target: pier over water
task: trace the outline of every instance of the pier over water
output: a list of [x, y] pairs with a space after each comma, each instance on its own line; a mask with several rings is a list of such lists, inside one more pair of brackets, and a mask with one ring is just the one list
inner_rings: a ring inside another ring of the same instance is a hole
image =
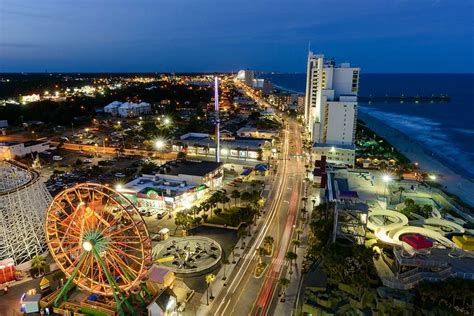
[[383, 96], [374, 96], [370, 95], [368, 96], [359, 96], [358, 99], [359, 102], [375, 103], [382, 103], [380, 102], [389, 103], [397, 102], [401, 103], [408, 102], [412, 103], [427, 102], [432, 103], [437, 102], [450, 102], [451, 98], [447, 95], [442, 95], [420, 96], [419, 95], [413, 96], [407, 96], [403, 95], [399, 96], [391, 96], [387, 95]]

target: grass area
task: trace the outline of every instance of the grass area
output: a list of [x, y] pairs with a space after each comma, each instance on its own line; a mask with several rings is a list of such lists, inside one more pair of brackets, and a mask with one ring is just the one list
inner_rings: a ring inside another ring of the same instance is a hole
[[252, 222], [254, 213], [255, 212], [252, 208], [244, 206], [245, 207], [235, 207], [235, 206], [224, 210], [219, 214], [214, 214], [212, 217], [208, 218], [207, 223], [215, 224], [220, 225], [234, 226], [238, 226], [240, 222]]

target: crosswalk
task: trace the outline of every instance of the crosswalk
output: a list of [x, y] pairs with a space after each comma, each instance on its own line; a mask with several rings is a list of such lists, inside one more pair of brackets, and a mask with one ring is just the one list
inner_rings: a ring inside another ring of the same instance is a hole
[[283, 258], [273, 258], [272, 261], [272, 265], [287, 266], [288, 264], [287, 260], [286, 260]]

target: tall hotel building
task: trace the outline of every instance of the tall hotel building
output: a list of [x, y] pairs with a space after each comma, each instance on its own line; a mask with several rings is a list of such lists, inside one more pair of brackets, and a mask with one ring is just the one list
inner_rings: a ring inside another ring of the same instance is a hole
[[309, 51], [308, 61], [304, 115], [305, 127], [310, 134], [313, 142], [313, 157], [318, 160], [322, 155], [326, 155], [326, 161], [337, 164], [354, 166], [355, 154], [354, 140], [355, 136], [357, 115], [357, 99], [360, 68], [351, 67], [347, 62], [336, 66], [334, 60], [325, 60], [323, 55], [316, 55]]

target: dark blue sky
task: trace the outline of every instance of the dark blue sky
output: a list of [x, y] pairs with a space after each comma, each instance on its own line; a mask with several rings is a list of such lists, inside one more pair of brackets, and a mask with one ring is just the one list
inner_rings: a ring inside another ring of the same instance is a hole
[[304, 72], [309, 40], [313, 51], [361, 66], [364, 72], [474, 72], [474, 0], [234, 0], [0, 0], [0, 71], [56, 71], [60, 72], [75, 71], [86, 72], [119, 71], [227, 71], [248, 68], [267, 71]]

